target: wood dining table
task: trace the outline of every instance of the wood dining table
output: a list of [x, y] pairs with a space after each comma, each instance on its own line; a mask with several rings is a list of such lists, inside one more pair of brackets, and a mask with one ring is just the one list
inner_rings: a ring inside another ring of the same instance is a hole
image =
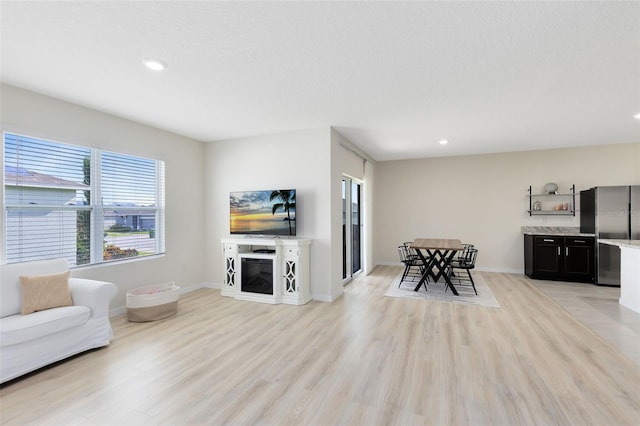
[[[458, 251], [464, 250], [464, 246], [459, 239], [443, 239], [417, 238], [411, 243], [410, 247], [414, 249], [425, 266], [424, 271], [414, 291], [418, 291], [423, 284], [426, 291], [426, 283], [430, 275], [436, 283], [442, 276], [445, 280], [447, 286], [451, 289], [453, 294], [457, 296], [458, 292], [448, 276], [447, 271], [449, 264]], [[422, 252], [426, 252], [427, 256]]]

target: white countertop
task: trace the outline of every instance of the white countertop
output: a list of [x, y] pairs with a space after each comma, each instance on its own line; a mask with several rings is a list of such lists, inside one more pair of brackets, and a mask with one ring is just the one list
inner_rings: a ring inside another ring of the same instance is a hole
[[532, 226], [522, 226], [520, 231], [524, 234], [533, 235], [544, 235], [571, 236], [594, 237], [596, 234], [586, 233], [581, 233], [579, 227], [554, 227]]
[[640, 250], [640, 240], [632, 240], [612, 239], [598, 239], [598, 242], [601, 243], [611, 245], [615, 245], [620, 247], [629, 248]]

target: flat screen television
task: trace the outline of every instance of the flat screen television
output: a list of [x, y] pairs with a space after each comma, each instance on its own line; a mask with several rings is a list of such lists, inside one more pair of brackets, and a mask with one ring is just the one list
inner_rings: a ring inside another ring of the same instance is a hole
[[282, 189], [280, 190], [242, 191], [230, 193], [230, 234], [248, 234], [272, 236], [296, 236], [296, 189]]

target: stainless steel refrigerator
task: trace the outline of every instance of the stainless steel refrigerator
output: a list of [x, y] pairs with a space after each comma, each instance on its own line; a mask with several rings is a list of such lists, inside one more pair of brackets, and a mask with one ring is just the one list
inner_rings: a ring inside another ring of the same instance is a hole
[[[640, 240], [640, 185], [632, 186], [610, 186], [596, 187], [580, 192], [580, 230], [584, 233], [594, 233], [597, 239], [624, 239]], [[620, 286], [620, 247], [596, 243], [596, 285]]]

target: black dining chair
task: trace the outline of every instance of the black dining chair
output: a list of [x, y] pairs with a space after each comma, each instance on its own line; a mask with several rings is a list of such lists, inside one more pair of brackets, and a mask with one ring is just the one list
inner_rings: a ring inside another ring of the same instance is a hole
[[[416, 256], [412, 255], [410, 249], [407, 245], [403, 244], [404, 245], [398, 246], [398, 251], [401, 262], [404, 264], [405, 268], [401, 279], [398, 286], [399, 288], [402, 283], [407, 277], [412, 277], [413, 281], [416, 277], [420, 278], [424, 269], [423, 262]], [[413, 268], [417, 268], [417, 271], [413, 272], [412, 271]]]
[[[407, 248], [409, 256], [411, 259], [420, 260], [420, 258], [415, 249], [411, 247], [412, 242], [410, 241], [406, 242], [404, 242], [403, 245]], [[428, 261], [428, 256], [425, 256], [426, 260]]]
[[[475, 268], [475, 264], [478, 254], [478, 250], [472, 246], [463, 250], [461, 255], [456, 259], [452, 260], [450, 264], [451, 272], [452, 276], [455, 276], [455, 270], [457, 269], [466, 270], [470, 284], [477, 296], [477, 291], [470, 270]], [[460, 282], [455, 285], [464, 285], [462, 279], [458, 277], [458, 281]]]
[[450, 263], [450, 265], [459, 265], [465, 261], [468, 257], [469, 255], [469, 251], [475, 248], [473, 244], [463, 244], [464, 249], [458, 253], [455, 257]]

